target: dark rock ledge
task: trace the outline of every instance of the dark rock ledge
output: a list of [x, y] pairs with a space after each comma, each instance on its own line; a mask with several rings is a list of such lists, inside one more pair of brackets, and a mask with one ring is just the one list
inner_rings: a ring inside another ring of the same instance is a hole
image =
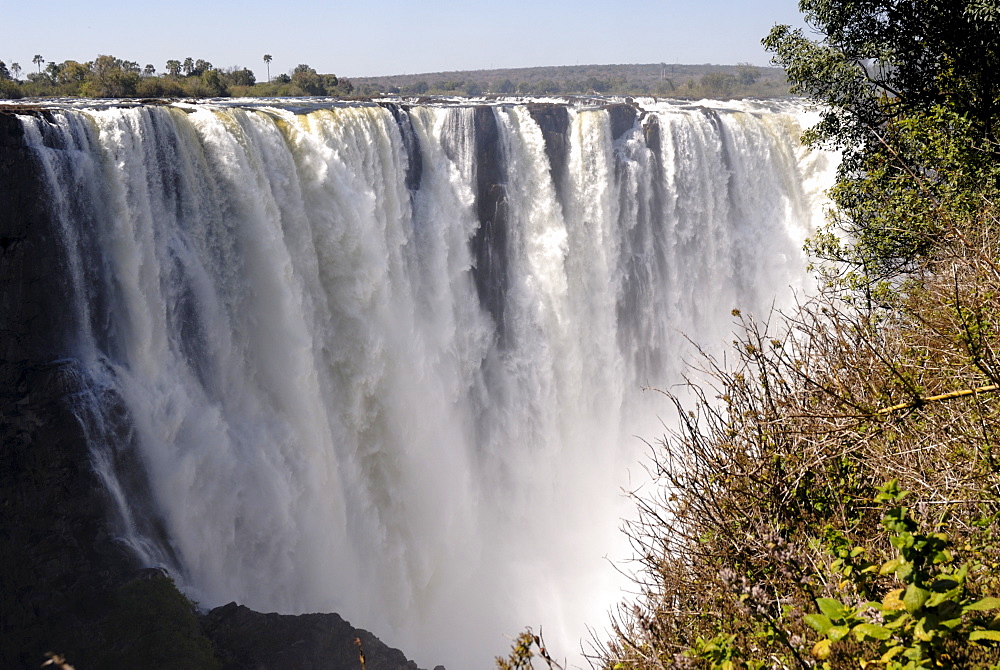
[[418, 670], [416, 663], [407, 659], [401, 651], [387, 646], [371, 633], [353, 627], [337, 614], [307, 614], [299, 615], [261, 614], [234, 602], [213, 610], [202, 618], [203, 630], [212, 642], [224, 669], [263, 670], [360, 669], [362, 653], [366, 670]]

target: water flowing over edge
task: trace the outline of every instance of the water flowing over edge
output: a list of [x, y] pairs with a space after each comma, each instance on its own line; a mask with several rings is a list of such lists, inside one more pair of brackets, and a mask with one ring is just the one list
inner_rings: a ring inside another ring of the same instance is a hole
[[[336, 611], [412, 653], [423, 665], [482, 666], [524, 625], [543, 624], [551, 646], [573, 653], [588, 624], [600, 628], [623, 585], [609, 561], [628, 557], [618, 520], [629, 513], [620, 489], [641, 484], [642, 439], [655, 440], [668, 409], [643, 386], [676, 384], [692, 351], [684, 335], [710, 348], [730, 338], [732, 307], [764, 313], [807, 287], [801, 243], [821, 219], [821, 191], [832, 180], [832, 158], [804, 151], [796, 141], [806, 115], [794, 105], [677, 105], [652, 102], [595, 106], [510, 102], [491, 105], [197, 105], [62, 107], [20, 119], [43, 169], [65, 252], [72, 350], [95, 390], [78, 398], [92, 434], [94, 464], [117, 504], [121, 536], [147, 564], [165, 566], [194, 599], [209, 607], [234, 600], [264, 612]], [[127, 418], [109, 415], [107, 396], [119, 397]]]

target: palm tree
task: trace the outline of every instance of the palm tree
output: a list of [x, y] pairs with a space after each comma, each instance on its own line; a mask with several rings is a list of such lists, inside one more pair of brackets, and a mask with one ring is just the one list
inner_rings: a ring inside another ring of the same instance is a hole
[[43, 56], [36, 54], [33, 58], [32, 62], [36, 64], [38, 68], [38, 71], [40, 75], [41, 64], [45, 62]]
[[22, 70], [21, 66], [16, 62], [11, 62], [10, 70], [13, 76], [13, 79], [18, 80], [19, 74]]
[[193, 58], [188, 57], [183, 61], [182, 68], [186, 75], [190, 76], [190, 75], [194, 68], [194, 63]]
[[263, 57], [263, 61], [264, 61], [267, 67], [268, 80], [268, 84], [270, 82], [269, 65], [272, 60], [272, 56], [269, 54], [265, 54]]
[[154, 65], [150, 64], [146, 64], [144, 69], [144, 73], [146, 77], [152, 77], [155, 73], [155, 69]]

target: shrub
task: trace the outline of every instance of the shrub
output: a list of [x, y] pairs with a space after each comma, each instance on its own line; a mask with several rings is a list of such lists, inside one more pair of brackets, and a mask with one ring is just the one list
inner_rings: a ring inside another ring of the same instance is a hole
[[[1000, 587], [1000, 544], [995, 523], [1000, 514], [1000, 468], [995, 449], [1000, 429], [1000, 270], [994, 262], [1000, 245], [993, 207], [985, 202], [974, 216], [951, 215], [938, 232], [933, 252], [903, 281], [871, 301], [831, 289], [769, 326], [734, 312], [744, 332], [727, 355], [729, 366], [704, 358], [707, 385], [689, 387], [697, 401], [690, 409], [674, 395], [680, 424], [651, 455], [657, 494], [636, 498], [640, 515], [628, 528], [641, 561], [636, 577], [643, 596], [616, 613], [613, 640], [596, 654], [603, 667], [617, 670], [668, 667], [731, 668], [985, 667], [998, 659]], [[903, 489], [910, 491], [908, 507], [900, 504]]]

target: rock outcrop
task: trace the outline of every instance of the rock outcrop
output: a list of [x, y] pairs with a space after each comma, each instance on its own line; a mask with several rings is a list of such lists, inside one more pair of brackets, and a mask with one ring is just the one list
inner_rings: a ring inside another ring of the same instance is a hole
[[325, 670], [332, 668], [379, 670], [417, 670], [417, 665], [398, 650], [387, 646], [371, 633], [353, 627], [337, 614], [307, 614], [299, 615], [261, 614], [234, 602], [213, 610], [203, 618], [204, 631], [215, 647], [225, 670]]

